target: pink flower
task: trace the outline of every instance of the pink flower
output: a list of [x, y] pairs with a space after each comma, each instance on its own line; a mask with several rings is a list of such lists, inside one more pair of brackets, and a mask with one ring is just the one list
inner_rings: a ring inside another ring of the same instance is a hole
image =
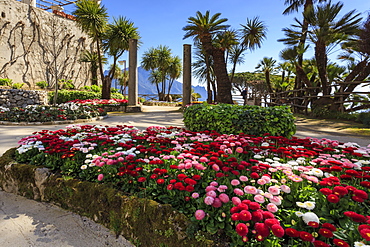
[[270, 198], [270, 202], [276, 205], [277, 206], [281, 205], [281, 201], [280, 197], [276, 196], [272, 197], [274, 198]]
[[266, 175], [263, 176], [260, 178], [266, 181], [266, 183], [270, 183], [271, 182], [271, 178], [268, 176], [264, 176]]
[[290, 193], [291, 191], [290, 187], [286, 185], [281, 185], [280, 188], [284, 193]]
[[219, 198], [215, 198], [213, 203], [212, 206], [216, 208], [218, 208], [222, 206], [222, 202]]
[[266, 180], [262, 179], [258, 179], [257, 182], [257, 184], [261, 185], [265, 185], [266, 184]]
[[257, 188], [256, 188], [253, 186], [245, 186], [244, 188], [244, 192], [248, 194], [257, 194], [258, 192]]
[[269, 212], [274, 213], [278, 211], [278, 207], [273, 203], [269, 203], [266, 207]]
[[229, 196], [227, 194], [223, 193], [222, 192], [219, 196], [219, 199], [224, 203], [226, 203], [230, 201]]
[[234, 179], [231, 181], [231, 185], [236, 186], [240, 184], [240, 181], [236, 179]]
[[234, 191], [235, 194], [240, 196], [244, 195], [244, 192], [240, 189], [239, 188], [235, 188]]
[[242, 147], [238, 147], [234, 150], [238, 153], [243, 153], [243, 148]]
[[211, 185], [209, 186], [207, 186], [205, 190], [207, 192], [211, 191], [215, 191], [217, 188]]
[[104, 175], [103, 174], [99, 174], [97, 178], [99, 180], [97, 181], [102, 181], [104, 177]]
[[232, 203], [236, 206], [237, 206], [241, 203], [241, 199], [237, 197], [232, 197]]
[[195, 192], [192, 194], [192, 198], [197, 199], [195, 198], [199, 198], [199, 194]]
[[213, 170], [215, 171], [219, 171], [220, 169], [218, 165], [217, 164], [213, 164], [212, 167]]
[[220, 192], [225, 192], [228, 187], [225, 185], [220, 185], [217, 190]]
[[218, 186], [218, 183], [214, 181], [210, 183], [210, 185], [216, 187], [214, 186]]
[[241, 176], [239, 177], [240, 181], [246, 182], [247, 180], [248, 182], [248, 177], [245, 176]]
[[269, 199], [273, 198], [273, 195], [270, 193], [264, 193], [263, 195], [264, 197]]
[[204, 203], [208, 205], [212, 205], [213, 204], [215, 199], [214, 198], [210, 196], [206, 196], [204, 200]]
[[209, 196], [215, 198], [217, 197], [217, 195], [215, 191], [210, 191], [206, 193], [206, 196]]
[[201, 162], [208, 162], [209, 161], [206, 157], [202, 157], [198, 160]]
[[264, 203], [265, 201], [265, 197], [261, 195], [255, 195], [254, 198], [255, 201], [259, 203]]
[[271, 186], [268, 188], [268, 192], [272, 194], [273, 195], [279, 195], [280, 193], [280, 188], [277, 186]]
[[197, 210], [195, 213], [195, 218], [198, 220], [202, 220], [205, 216], [205, 212], [202, 210]]

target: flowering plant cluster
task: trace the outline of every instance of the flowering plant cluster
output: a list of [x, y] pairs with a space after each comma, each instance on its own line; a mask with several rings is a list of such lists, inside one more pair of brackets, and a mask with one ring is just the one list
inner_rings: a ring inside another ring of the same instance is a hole
[[81, 100], [78, 99], [76, 100], [69, 101], [77, 104], [86, 105], [106, 106], [127, 106], [128, 104], [128, 100], [126, 99], [91, 99]]
[[0, 121], [21, 122], [40, 122], [61, 121], [66, 120], [87, 119], [99, 116], [107, 115], [103, 109], [95, 106], [83, 105], [70, 102], [54, 106], [38, 105], [29, 105], [23, 108], [17, 107], [11, 109], [3, 107], [0, 108]]
[[370, 178], [370, 147], [360, 147], [353, 143], [342, 143], [326, 139], [304, 138], [287, 138], [266, 135], [262, 137], [249, 136], [242, 133], [235, 135], [223, 135], [213, 131], [193, 132], [171, 127], [152, 126], [143, 131], [127, 126], [110, 127], [86, 125], [72, 125], [65, 130], [51, 131], [42, 131], [21, 140], [16, 155], [18, 161], [38, 165], [44, 165], [64, 175], [110, 185], [128, 194], [152, 199], [162, 203], [169, 203], [175, 208], [189, 217], [193, 223], [192, 229], [210, 233], [237, 246], [319, 246], [370, 246], [370, 206], [369, 202]]

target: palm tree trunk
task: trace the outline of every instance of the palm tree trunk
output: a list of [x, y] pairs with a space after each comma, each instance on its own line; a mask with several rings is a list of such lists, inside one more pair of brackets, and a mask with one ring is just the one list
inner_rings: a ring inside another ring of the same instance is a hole
[[321, 82], [323, 95], [329, 95], [330, 93], [330, 88], [328, 87], [327, 74], [327, 69], [326, 71], [327, 66], [327, 62], [326, 47], [324, 42], [322, 41], [318, 41], [317, 43], [316, 41], [315, 51], [315, 55], [319, 77]]
[[212, 55], [213, 56], [214, 64], [214, 70], [217, 80], [217, 100], [220, 104], [221, 103], [233, 104], [231, 92], [231, 83], [230, 83], [226, 67], [226, 63], [224, 57], [224, 51], [220, 49], [215, 48]]

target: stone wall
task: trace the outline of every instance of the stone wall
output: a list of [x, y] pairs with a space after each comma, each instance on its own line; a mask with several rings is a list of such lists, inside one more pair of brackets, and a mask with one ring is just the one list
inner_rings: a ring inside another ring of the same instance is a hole
[[34, 89], [36, 82], [43, 81], [47, 81], [50, 87], [54, 86], [56, 81], [61, 79], [70, 80], [78, 87], [90, 84], [90, 79], [89, 64], [79, 62], [81, 52], [85, 50], [91, 50], [92, 42], [85, 33], [81, 32], [74, 21], [32, 6], [28, 4], [13, 0], [0, 0], [0, 78], [8, 78], [13, 80], [13, 83], [25, 83], [24, 88]]
[[28, 105], [47, 105], [48, 103], [47, 91], [34, 90], [30, 90], [10, 89], [0, 89], [0, 106], [7, 107], [7, 108], [20, 107], [25, 107]]

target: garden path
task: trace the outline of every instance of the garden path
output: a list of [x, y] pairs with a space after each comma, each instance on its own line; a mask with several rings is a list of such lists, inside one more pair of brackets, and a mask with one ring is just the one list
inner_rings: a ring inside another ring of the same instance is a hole
[[[12, 194], [0, 190], [0, 246], [35, 246], [39, 247], [48, 246], [62, 247], [71, 246], [91, 247], [98, 246], [133, 246], [122, 237], [117, 239], [105, 228], [88, 219], [61, 209], [47, 203], [42, 203], [31, 200]], [[179, 110], [179, 107], [167, 107], [143, 106], [143, 112], [139, 113], [124, 114], [118, 113], [110, 113], [108, 118], [91, 122], [84, 124], [105, 125], [131, 125], [143, 129], [149, 126], [155, 125], [174, 126], [184, 127], [182, 120], [182, 114]], [[325, 138], [347, 142], [355, 142], [363, 146], [370, 144], [370, 138], [363, 136], [352, 136], [338, 128], [310, 124], [309, 122], [298, 119], [296, 136], [302, 138], [307, 136], [321, 138]], [[14, 125], [0, 125], [0, 155], [10, 148], [17, 146], [17, 141], [24, 137], [42, 129], [55, 130], [63, 128], [67, 125], [28, 125], [24, 126]]]

